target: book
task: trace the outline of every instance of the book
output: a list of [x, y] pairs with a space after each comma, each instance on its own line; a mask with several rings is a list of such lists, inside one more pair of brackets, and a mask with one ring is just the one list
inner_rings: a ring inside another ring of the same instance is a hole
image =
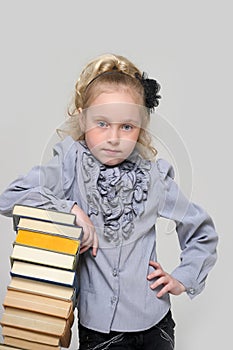
[[41, 232], [51, 234], [57, 235], [66, 236], [71, 238], [80, 240], [82, 237], [83, 231], [82, 227], [75, 225], [73, 225], [57, 223], [42, 221], [36, 219], [28, 218], [22, 218], [24, 217], [20, 218], [17, 226], [17, 230], [21, 229], [25, 229], [33, 231]]
[[71, 329], [72, 325], [70, 325], [67, 321], [66, 327], [63, 333], [60, 337], [60, 346], [66, 348], [68, 348], [70, 346], [72, 335], [72, 331]]
[[71, 254], [73, 255], [78, 253], [80, 246], [80, 240], [72, 239], [68, 237], [60, 236], [34, 231], [19, 229], [15, 239], [15, 243], [39, 248], [42, 249], [52, 250], [58, 252], [67, 254]]
[[22, 277], [32, 279], [64, 285], [70, 286], [74, 286], [75, 278], [75, 271], [65, 270], [60, 269], [52, 267], [42, 266], [44, 265], [38, 265], [31, 263], [23, 262], [15, 260], [13, 264], [10, 272], [11, 276]]
[[9, 326], [3, 326], [2, 329], [2, 337], [6, 336], [15, 338], [24, 339], [28, 341], [41, 343], [42, 344], [46, 344], [54, 346], [59, 346], [60, 344], [60, 337], [58, 336], [45, 334], [18, 328]]
[[22, 350], [22, 348], [17, 348], [19, 347], [15, 348], [17, 347], [13, 347], [9, 345], [4, 344], [0, 344], [0, 350]]
[[60, 336], [42, 333], [35, 331], [27, 330], [19, 328], [17, 328], [13, 326], [2, 326], [2, 333], [3, 337], [7, 336], [13, 338], [23, 339], [30, 342], [34, 342], [42, 344], [44, 344], [52, 346], [61, 346], [65, 348], [68, 348], [70, 344], [71, 340], [72, 333], [71, 328], [71, 326], [67, 321], [63, 334]]
[[64, 318], [66, 319], [71, 318], [72, 319], [71, 313], [73, 312], [73, 306], [71, 301], [67, 301], [56, 299], [49, 297], [32, 294], [19, 291], [7, 290], [3, 304], [4, 307], [8, 306], [20, 309], [22, 309], [54, 316]]
[[53, 335], [60, 337], [62, 337], [67, 330], [71, 327], [70, 321], [63, 318], [47, 315], [26, 310], [9, 307], [5, 307], [0, 324], [3, 326], [8, 326], [36, 332], [41, 333]]
[[71, 213], [68, 213], [54, 210], [50, 209], [39, 208], [31, 206], [19, 204], [15, 204], [13, 210], [12, 214], [13, 220], [13, 225], [15, 230], [21, 217], [35, 218], [39, 220], [48, 221], [67, 224], [75, 224], [75, 215]]
[[20, 349], [27, 350], [60, 350], [60, 346], [51, 346], [47, 344], [43, 344], [35, 342], [28, 341], [24, 339], [20, 339], [7, 336], [5, 336], [4, 339], [4, 344], [8, 344], [7, 345], [20, 347]]
[[59, 285], [51, 283], [40, 281], [28, 279], [20, 277], [16, 277], [12, 276], [12, 277], [7, 288], [10, 290], [16, 290], [26, 292], [33, 294], [45, 296], [59, 299], [64, 300], [71, 300], [75, 306], [76, 294], [76, 288], [67, 286]]
[[12, 266], [14, 260], [18, 260], [28, 262], [49, 266], [65, 269], [71, 270], [75, 270], [77, 266], [78, 256], [77, 254], [66, 254], [58, 252], [42, 249], [37, 248], [29, 246], [19, 245], [15, 243], [13, 247], [13, 250], [10, 257], [11, 263]]

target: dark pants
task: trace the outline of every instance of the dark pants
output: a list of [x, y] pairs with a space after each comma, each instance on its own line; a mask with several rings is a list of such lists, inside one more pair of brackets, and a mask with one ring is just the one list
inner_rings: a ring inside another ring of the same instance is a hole
[[167, 314], [158, 324], [147, 330], [138, 332], [124, 332], [126, 333], [110, 331], [110, 333], [102, 333], [88, 329], [79, 324], [79, 332], [80, 350], [100, 350], [113, 349], [118, 350], [123, 349], [132, 350], [136, 349], [147, 350], [170, 350], [174, 349], [174, 330], [175, 324], [172, 318], [171, 312], [170, 310]]

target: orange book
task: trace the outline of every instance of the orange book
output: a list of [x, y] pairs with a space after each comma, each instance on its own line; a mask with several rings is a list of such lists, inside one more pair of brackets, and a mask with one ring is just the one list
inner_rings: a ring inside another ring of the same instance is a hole
[[50, 250], [59, 252], [67, 254], [77, 254], [80, 245], [80, 241], [66, 237], [48, 234], [40, 232], [19, 229], [15, 241], [18, 245], [19, 244], [36, 247], [38, 248]]

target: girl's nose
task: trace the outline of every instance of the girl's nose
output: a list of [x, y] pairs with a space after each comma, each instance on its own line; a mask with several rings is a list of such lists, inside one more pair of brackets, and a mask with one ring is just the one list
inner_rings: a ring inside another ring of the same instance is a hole
[[117, 126], [115, 125], [113, 126], [111, 126], [110, 130], [109, 128], [108, 138], [108, 142], [109, 142], [113, 145], [115, 145], [119, 144], [120, 140], [120, 132]]

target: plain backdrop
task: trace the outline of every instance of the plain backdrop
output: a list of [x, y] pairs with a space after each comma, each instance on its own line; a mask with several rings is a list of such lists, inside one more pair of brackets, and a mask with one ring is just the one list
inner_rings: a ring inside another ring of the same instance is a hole
[[[230, 345], [231, 324], [225, 320], [232, 313], [231, 276], [233, 239], [232, 234], [232, 159], [230, 153], [232, 149], [232, 130], [230, 126], [232, 115], [232, 22], [231, 1], [145, 1], [139, 2], [120, 0], [113, 2], [104, 0], [92, 1], [46, 1], [7, 0], [1, 1], [0, 20], [0, 102], [1, 133], [0, 142], [0, 192], [19, 175], [24, 174], [33, 166], [53, 155], [50, 147], [54, 141], [55, 129], [63, 123], [76, 80], [83, 66], [91, 59], [103, 53], [111, 52], [126, 56], [141, 69], [160, 82], [162, 98], [158, 113], [152, 121], [152, 134], [159, 150], [159, 156], [168, 157], [175, 167], [178, 182], [188, 196], [207, 210], [213, 218], [219, 235], [218, 261], [208, 278], [205, 290], [192, 301], [184, 294], [178, 297], [172, 297], [172, 308], [176, 326], [176, 350], [217, 350], [222, 347], [222, 340]], [[11, 219], [0, 216], [0, 303], [2, 304], [10, 276], [10, 265], [9, 258], [15, 236]], [[179, 250], [175, 233], [163, 223], [158, 223], [158, 255], [165, 269], [170, 272], [178, 262]], [[78, 338], [75, 325], [70, 349], [77, 349]], [[4, 310], [1, 305], [0, 316]]]

